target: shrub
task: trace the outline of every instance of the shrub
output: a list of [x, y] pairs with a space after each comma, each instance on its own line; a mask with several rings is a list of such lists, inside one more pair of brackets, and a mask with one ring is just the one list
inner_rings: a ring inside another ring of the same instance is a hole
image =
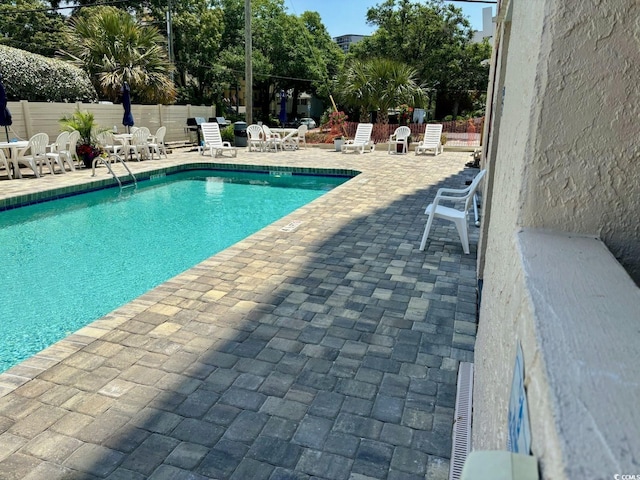
[[60, 60], [52, 59], [18, 49], [0, 45], [0, 69], [7, 94], [9, 100], [45, 101], [50, 102], [73, 102], [77, 101], [90, 102], [97, 102], [97, 94], [89, 79], [88, 75], [82, 70], [70, 64]]
[[233, 143], [235, 138], [234, 127], [234, 125], [229, 125], [221, 129], [221, 136], [223, 141], [227, 141], [231, 143]]

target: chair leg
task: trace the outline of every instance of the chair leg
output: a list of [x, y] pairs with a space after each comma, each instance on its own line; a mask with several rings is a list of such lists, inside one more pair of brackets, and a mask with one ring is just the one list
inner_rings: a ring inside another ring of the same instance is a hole
[[479, 223], [478, 204], [478, 200], [477, 193], [474, 193], [473, 197], [473, 201], [474, 217], [475, 225], [477, 226], [481, 225]]
[[428, 218], [422, 238], [419, 250], [422, 251], [425, 249], [426, 243], [430, 229], [432, 225], [433, 217], [433, 215], [429, 214]]
[[463, 249], [465, 255], [470, 253], [468, 236], [467, 225], [467, 220], [466, 216], [462, 218], [454, 220], [454, 223], [458, 232]]

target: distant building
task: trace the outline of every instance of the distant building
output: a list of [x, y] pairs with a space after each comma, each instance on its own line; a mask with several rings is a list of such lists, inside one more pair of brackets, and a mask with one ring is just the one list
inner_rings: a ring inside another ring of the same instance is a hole
[[367, 36], [361, 35], [347, 34], [342, 36], [334, 37], [334, 41], [340, 46], [345, 53], [347, 53], [349, 49], [350, 45], [358, 42], [362, 40]]
[[482, 42], [484, 38], [488, 38], [490, 43], [492, 43], [496, 26], [495, 21], [492, 14], [492, 7], [487, 7], [482, 9], [482, 30], [474, 31], [473, 42], [478, 43]]

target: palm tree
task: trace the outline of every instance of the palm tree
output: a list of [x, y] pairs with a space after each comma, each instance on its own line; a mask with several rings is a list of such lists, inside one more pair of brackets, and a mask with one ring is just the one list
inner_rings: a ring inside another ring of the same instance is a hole
[[114, 101], [118, 99], [124, 81], [128, 82], [136, 99], [143, 103], [170, 103], [175, 100], [176, 92], [174, 85], [169, 75], [174, 70], [164, 47], [164, 38], [155, 27], [143, 26], [139, 24], [126, 12], [113, 7], [105, 6], [85, 9], [82, 14], [71, 21], [71, 26], [66, 35], [67, 51], [62, 51], [63, 55], [86, 70], [92, 79], [97, 91], [110, 100]]
[[359, 109], [360, 113], [360, 122], [368, 122], [370, 113], [373, 108], [373, 102], [371, 97], [372, 87], [367, 69], [368, 65], [365, 61], [356, 60], [345, 70], [338, 83], [340, 87], [338, 95], [339, 102], [352, 107]]
[[424, 105], [427, 96], [426, 92], [417, 80], [417, 70], [401, 62], [384, 58], [375, 58], [370, 60], [360, 61], [355, 61], [347, 70], [342, 79], [341, 86], [342, 93], [341, 98], [346, 104], [359, 107], [362, 111], [378, 110], [377, 123], [388, 124], [388, 110], [403, 104], [418, 106]]

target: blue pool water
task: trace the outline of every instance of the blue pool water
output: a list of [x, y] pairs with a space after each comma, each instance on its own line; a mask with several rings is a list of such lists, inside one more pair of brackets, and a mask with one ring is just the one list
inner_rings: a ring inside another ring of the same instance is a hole
[[0, 213], [0, 270], [0, 373], [80, 328], [318, 197], [347, 179], [338, 177], [284, 176], [230, 172], [192, 171], [142, 183], [133, 194], [120, 193], [118, 189], [109, 189], [6, 211]]

